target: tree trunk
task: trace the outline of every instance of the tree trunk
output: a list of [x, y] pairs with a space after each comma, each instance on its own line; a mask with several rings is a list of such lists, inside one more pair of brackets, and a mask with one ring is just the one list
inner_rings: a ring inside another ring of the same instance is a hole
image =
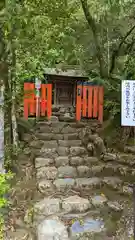
[[2, 80], [1, 79], [0, 92], [0, 173], [4, 173], [5, 172], [4, 169], [4, 84]]

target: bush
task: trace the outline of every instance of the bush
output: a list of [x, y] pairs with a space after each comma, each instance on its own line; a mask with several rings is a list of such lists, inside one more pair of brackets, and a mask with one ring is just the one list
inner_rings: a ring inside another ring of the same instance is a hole
[[3, 240], [4, 238], [4, 216], [2, 212], [3, 209], [8, 206], [8, 200], [5, 196], [9, 191], [10, 188], [9, 179], [10, 181], [13, 176], [12, 173], [8, 172], [9, 173], [1, 174], [0, 175], [0, 240]]

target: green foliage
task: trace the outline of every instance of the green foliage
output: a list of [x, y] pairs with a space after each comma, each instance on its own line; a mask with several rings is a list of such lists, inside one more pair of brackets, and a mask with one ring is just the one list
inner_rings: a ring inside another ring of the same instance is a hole
[[13, 178], [13, 174], [9, 172], [9, 173], [4, 174], [0, 174], [0, 240], [4, 240], [4, 216], [2, 214], [2, 209], [7, 207], [8, 205], [8, 199], [5, 197], [8, 192], [9, 192], [10, 188], [10, 184], [9, 184], [11, 179]]
[[[30, 0], [20, 1], [16, 1], [6, 0], [5, 29], [5, 38], [7, 49], [10, 53], [14, 48], [15, 54], [15, 67], [16, 97], [19, 103], [22, 101], [22, 88], [24, 79], [32, 77], [35, 75], [42, 78], [45, 67], [55, 67], [56, 64], [77, 65], [86, 70], [87, 74], [92, 81], [104, 85], [105, 89], [105, 109], [109, 111], [114, 116], [119, 114], [120, 110], [120, 86], [122, 77], [134, 79], [135, 75], [134, 38], [134, 29], [127, 35], [134, 25], [134, 18], [135, 4], [133, 0], [127, 0], [123, 1], [119, 0], [79, 0], [81, 1], [73, 0], [68, 1], [64, 0], [50, 0], [34, 1]], [[87, 9], [90, 14], [93, 26], [88, 21], [84, 13], [81, 2], [87, 3]], [[9, 63], [13, 62], [9, 53]], [[103, 74], [101, 74], [101, 63], [103, 66]], [[99, 62], [99, 55], [102, 60]]]

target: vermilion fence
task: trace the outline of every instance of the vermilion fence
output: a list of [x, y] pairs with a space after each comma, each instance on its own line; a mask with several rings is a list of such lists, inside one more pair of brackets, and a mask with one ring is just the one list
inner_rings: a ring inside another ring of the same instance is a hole
[[36, 97], [35, 85], [34, 83], [30, 83], [26, 82], [28, 83], [24, 83], [24, 118], [28, 119], [28, 116], [47, 116], [49, 120], [50, 116], [51, 118], [52, 110], [52, 84], [41, 84], [41, 93], [39, 97], [37, 95]]
[[83, 85], [78, 85], [77, 88], [77, 92], [76, 109], [76, 120], [79, 121], [80, 121], [81, 117], [95, 118], [99, 120], [102, 124], [103, 118], [103, 102], [104, 90], [102, 86], [93, 86], [87, 85], [81, 86]]

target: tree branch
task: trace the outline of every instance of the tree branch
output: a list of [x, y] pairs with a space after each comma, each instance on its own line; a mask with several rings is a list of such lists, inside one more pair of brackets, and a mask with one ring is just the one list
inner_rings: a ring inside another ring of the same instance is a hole
[[101, 49], [98, 37], [97, 31], [97, 27], [95, 22], [89, 10], [88, 1], [86, 0], [81, 0], [81, 2], [84, 14], [86, 19], [89, 26], [92, 31], [94, 39], [96, 49], [96, 53], [99, 64], [100, 72], [101, 77], [105, 76], [104, 75], [103, 57], [101, 51]]
[[112, 74], [115, 68], [116, 60], [119, 55], [121, 48], [125, 42], [126, 39], [128, 38], [135, 28], [135, 24], [126, 34], [122, 39], [118, 46], [116, 50], [113, 51], [112, 55], [110, 68], [109, 73]]

